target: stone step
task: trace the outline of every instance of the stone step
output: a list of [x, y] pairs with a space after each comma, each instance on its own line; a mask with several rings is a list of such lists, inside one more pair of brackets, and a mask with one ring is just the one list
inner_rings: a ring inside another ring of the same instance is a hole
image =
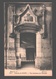
[[34, 60], [22, 60], [22, 62], [34, 62]]

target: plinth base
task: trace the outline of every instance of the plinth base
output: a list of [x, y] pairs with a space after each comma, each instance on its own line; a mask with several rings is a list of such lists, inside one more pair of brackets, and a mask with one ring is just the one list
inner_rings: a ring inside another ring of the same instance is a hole
[[7, 69], [16, 69], [16, 60], [8, 60], [7, 63]]

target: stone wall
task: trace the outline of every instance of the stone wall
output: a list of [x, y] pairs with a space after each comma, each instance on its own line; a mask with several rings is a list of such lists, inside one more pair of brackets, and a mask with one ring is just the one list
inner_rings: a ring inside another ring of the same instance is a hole
[[42, 43], [41, 41], [42, 44], [41, 47], [41, 57], [38, 57], [36, 58], [37, 62], [37, 66], [36, 67], [43, 70], [44, 69], [48, 69], [46, 70], [51, 69], [52, 69], [52, 49], [50, 43], [49, 44], [48, 39], [41, 39]]

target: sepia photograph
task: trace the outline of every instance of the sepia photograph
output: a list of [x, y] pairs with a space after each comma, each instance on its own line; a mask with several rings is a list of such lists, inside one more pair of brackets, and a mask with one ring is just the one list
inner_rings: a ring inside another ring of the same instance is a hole
[[52, 2], [4, 2], [4, 76], [52, 76], [53, 68], [53, 60], [52, 53], [53, 55], [52, 49], [53, 51], [52, 44]]

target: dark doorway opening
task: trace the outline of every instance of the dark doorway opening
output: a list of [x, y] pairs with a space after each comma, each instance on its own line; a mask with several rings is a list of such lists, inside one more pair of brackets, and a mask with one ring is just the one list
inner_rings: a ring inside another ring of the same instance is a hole
[[35, 60], [36, 48], [36, 34], [34, 33], [26, 32], [24, 33], [20, 33], [20, 47], [27, 49], [26, 50], [26, 60], [24, 61], [22, 61], [22, 67], [34, 67], [35, 65]]
[[30, 33], [26, 32], [28, 33], [24, 32], [26, 33], [20, 33], [20, 46], [24, 48], [35, 48], [36, 42], [36, 34], [34, 33]]
[[35, 58], [35, 49], [33, 48], [26, 48], [26, 60], [34, 60]]

